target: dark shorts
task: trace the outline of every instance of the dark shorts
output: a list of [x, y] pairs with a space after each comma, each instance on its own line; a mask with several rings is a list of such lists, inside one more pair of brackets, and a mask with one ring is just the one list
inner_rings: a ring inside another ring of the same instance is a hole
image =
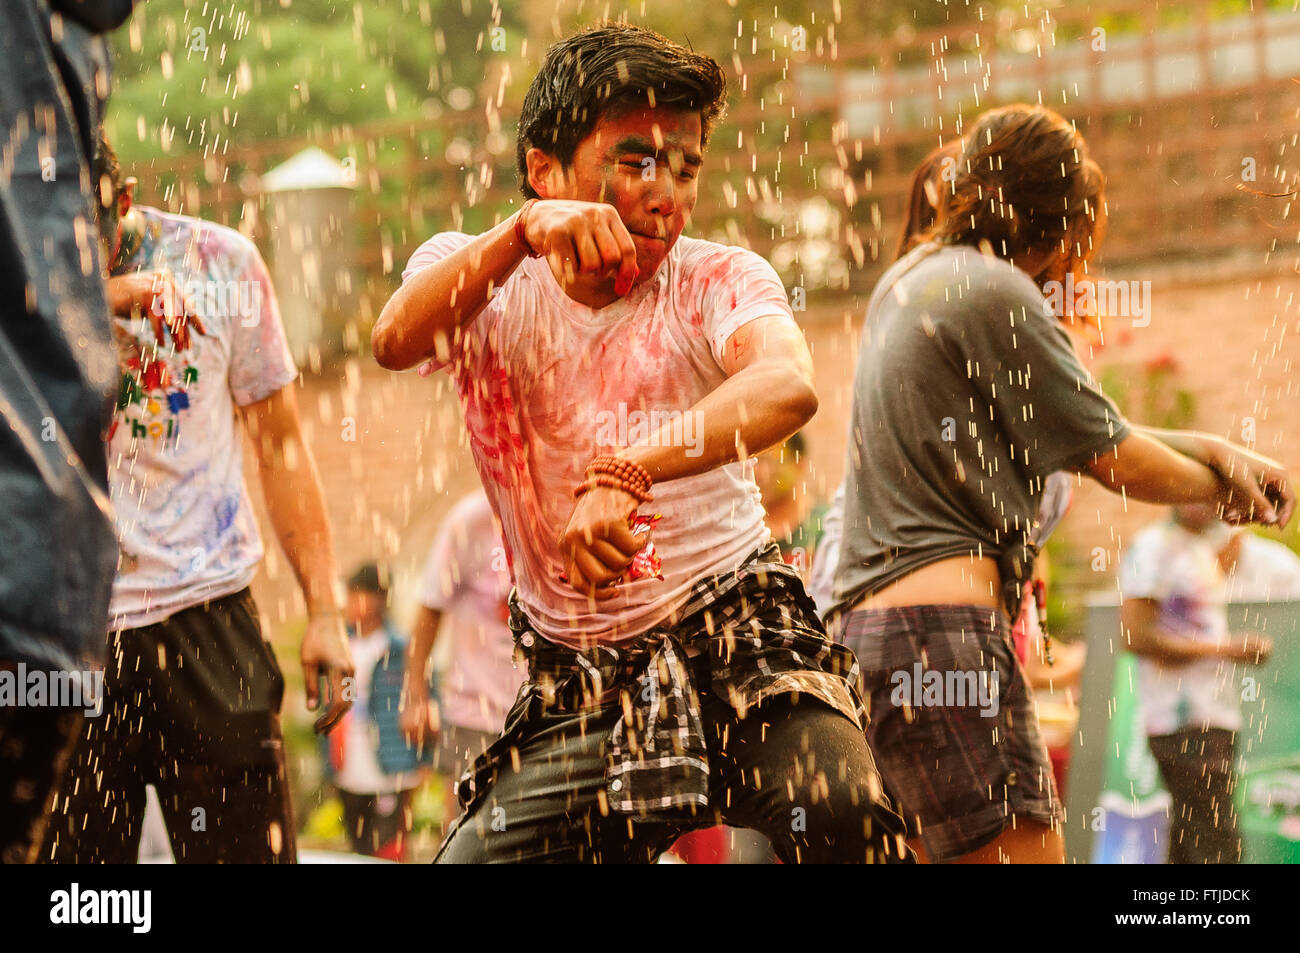
[[412, 825], [411, 801], [415, 789], [377, 794], [361, 794], [340, 790], [339, 795], [343, 809], [344, 821], [352, 851], [363, 856], [373, 856], [395, 861], [403, 861], [406, 857], [406, 844]]
[[179, 862], [283, 862], [295, 859], [296, 851], [279, 717], [285, 682], [269, 645], [263, 639], [256, 604], [246, 590], [180, 611], [160, 623], [110, 634], [102, 715], [88, 719], [77, 744], [46, 839], [41, 859], [63, 862], [135, 862], [149, 783], [156, 786], [174, 854]]
[[844, 643], [857, 654], [870, 716], [867, 736], [888, 793], [908, 824], [909, 836], [920, 836], [932, 861], [950, 861], [991, 843], [1015, 817], [1058, 827], [1063, 818], [1047, 751], [1040, 735], [1028, 684], [1014, 651], [1009, 624], [1002, 611], [971, 605], [934, 605], [851, 611], [840, 626]]
[[[700, 580], [670, 626], [632, 646], [573, 651], [539, 637], [515, 602], [510, 623], [529, 665], [529, 677], [507, 717], [503, 731], [458, 787], [464, 811], [450, 830], [437, 859], [444, 863], [517, 862], [651, 862], [684, 833], [720, 824], [760, 831], [784, 862], [912, 862], [901, 819], [887, 801], [863, 731], [865, 712], [858, 697], [856, 664], [850, 652], [829, 640], [798, 578], [771, 548], [743, 562], [738, 570]], [[700, 654], [684, 657], [692, 645]]]
[[82, 725], [83, 715], [80, 710], [55, 707], [18, 707], [0, 704], [0, 864], [28, 863], [36, 858], [47, 822], [46, 805], [59, 785]]
[[1227, 729], [1208, 726], [1204, 728], [1185, 728], [1172, 734], [1148, 737], [1148, 744], [1171, 796], [1168, 864], [1234, 864], [1240, 861], [1242, 847], [1233, 795], [1235, 785], [1235, 733]]

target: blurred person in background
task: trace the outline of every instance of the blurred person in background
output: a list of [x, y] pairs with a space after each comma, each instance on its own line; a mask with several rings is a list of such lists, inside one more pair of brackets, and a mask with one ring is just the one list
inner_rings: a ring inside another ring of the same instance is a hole
[[[499, 734], [525, 675], [513, 661], [514, 639], [506, 622], [511, 582], [500, 532], [485, 492], [480, 488], [458, 501], [444, 518], [428, 555], [422, 577], [419, 612], [414, 625], [406, 668], [408, 675], [401, 708], [401, 728], [414, 743], [436, 745], [434, 766], [447, 780], [444, 828], [458, 813], [454, 785]], [[418, 677], [430, 669], [430, 661], [439, 636], [443, 632], [450, 643], [447, 664], [440, 681], [441, 706], [429, 698], [428, 679]]]
[[1242, 850], [1232, 793], [1236, 785], [1235, 739], [1242, 726], [1240, 700], [1242, 671], [1266, 661], [1272, 650], [1272, 640], [1259, 633], [1230, 633], [1214, 506], [1207, 504], [1186, 504], [1172, 508], [1169, 518], [1138, 533], [1125, 554], [1120, 570], [1121, 618], [1130, 650], [1138, 656], [1138, 693], [1149, 746], [1172, 798], [1168, 863], [1238, 863]]
[[1047, 624], [1047, 591], [1050, 579], [1049, 564], [1044, 550], [1048, 538], [1064, 518], [1072, 501], [1074, 476], [1060, 471], [1047, 476], [1039, 507], [1028, 541], [1037, 553], [1030, 579], [1025, 581], [1021, 596], [1020, 610], [1012, 625], [1012, 641], [1032, 692], [1031, 699], [1051, 764], [1059, 799], [1065, 801], [1065, 788], [1073, 741], [1073, 734], [1078, 722], [1077, 694], [1087, 648], [1083, 643], [1063, 643], [1049, 636]]
[[755, 463], [755, 479], [759, 487], [767, 526], [785, 561], [807, 578], [824, 531], [823, 522], [830, 508], [825, 502], [813, 495], [810, 475], [811, 464], [804, 432], [799, 431], [776, 447], [758, 456]]
[[41, 855], [58, 862], [133, 862], [137, 856], [148, 783], [156, 787], [177, 862], [294, 862], [297, 851], [279, 716], [285, 684], [250, 589], [265, 550], [244, 477], [241, 421], [253, 446], [266, 509], [305, 599], [309, 617], [300, 648], [309, 707], [317, 707], [323, 677], [328, 698], [315, 730], [330, 731], [348, 709], [343, 680], [352, 675], [329, 522], [313, 456], [302, 435], [294, 385], [297, 376], [266, 267], [251, 240], [223, 226], [134, 204], [134, 180], [124, 180], [114, 152], [101, 133], [94, 174], [105, 198], [99, 219], [110, 266], [107, 290], [120, 366], [117, 409], [108, 432], [108, 457], [119, 544], [118, 571], [112, 585], [103, 712], [80, 736]]
[[376, 563], [364, 563], [348, 579], [345, 614], [355, 674], [351, 707], [338, 728], [328, 736], [327, 778], [339, 791], [345, 827], [353, 852], [395, 861], [405, 861], [412, 822], [411, 800], [421, 780], [421, 768], [431, 760], [428, 750], [421, 752], [404, 737], [399, 724], [408, 643], [388, 617], [388, 585]]
[[111, 418], [116, 369], [103, 277], [103, 253], [94, 240], [97, 184], [91, 174], [96, 136], [110, 85], [108, 47], [102, 35], [120, 26], [131, 14], [132, 0], [6, 0], [0, 7], [0, 138], [6, 145], [0, 168], [0, 521], [6, 540], [0, 551], [0, 678], [16, 681], [21, 669], [82, 688], [81, 704], [0, 704], [0, 863], [31, 862], [42, 839], [50, 793], [58, 787], [84, 712], [94, 710], [94, 682], [104, 657], [104, 637], [116, 551], [102, 435]]

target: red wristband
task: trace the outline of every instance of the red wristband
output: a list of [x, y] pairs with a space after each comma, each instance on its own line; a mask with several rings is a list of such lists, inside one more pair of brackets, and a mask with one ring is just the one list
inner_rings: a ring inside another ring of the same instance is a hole
[[514, 225], [514, 229], [517, 240], [527, 251], [529, 257], [535, 258], [540, 257], [540, 253], [532, 248], [525, 235], [525, 226], [527, 214], [531, 208], [538, 200], [529, 198], [523, 205], [517, 215]]

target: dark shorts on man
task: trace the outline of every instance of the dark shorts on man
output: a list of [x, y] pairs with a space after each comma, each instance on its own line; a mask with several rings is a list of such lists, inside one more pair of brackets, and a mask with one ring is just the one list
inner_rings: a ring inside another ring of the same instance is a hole
[[178, 612], [158, 623], [110, 634], [102, 715], [89, 719], [75, 749], [40, 858], [57, 862], [131, 863], [137, 856], [148, 783], [155, 785], [177, 862], [285, 863], [296, 860], [296, 847], [279, 716], [285, 682], [269, 644], [263, 639], [258, 610], [248, 589]]
[[[783, 862], [908, 862], [914, 859], [902, 841], [903, 824], [886, 799], [864, 735], [852, 655], [828, 639], [801, 584], [773, 549], [752, 556], [739, 571], [700, 581], [672, 622], [644, 637], [658, 654], [617, 672], [599, 669], [615, 653], [599, 647], [580, 654], [541, 639], [515, 604], [511, 622], [519, 646], [529, 660], [529, 679], [509, 715], [502, 735], [477, 762], [459, 789], [464, 810], [444, 841], [437, 862], [652, 862], [682, 833], [719, 824], [756, 829], [769, 837]], [[646, 721], [666, 721], [688, 741], [686, 748], [639, 749], [625, 722], [647, 729]], [[682, 666], [664, 689], [664, 666]], [[690, 659], [676, 653], [681, 648], [702, 650]]]
[[[1000, 610], [973, 605], [926, 605], [850, 611], [836, 628], [858, 658], [870, 719], [867, 734], [887, 791], [907, 823], [909, 837], [920, 837], [932, 862], [947, 862], [988, 845], [1016, 818], [1054, 826], [1063, 820], [1048, 753], [1039, 733], [1029, 686], [1014, 651], [1008, 619]], [[940, 696], [926, 691], [943, 685]]]
[[1236, 780], [1235, 765], [1235, 732], [1224, 728], [1208, 726], [1203, 728], [1185, 728], [1171, 734], [1148, 737], [1148, 744], [1171, 796], [1168, 864], [1234, 864], [1240, 862], [1242, 847], [1233, 795]]

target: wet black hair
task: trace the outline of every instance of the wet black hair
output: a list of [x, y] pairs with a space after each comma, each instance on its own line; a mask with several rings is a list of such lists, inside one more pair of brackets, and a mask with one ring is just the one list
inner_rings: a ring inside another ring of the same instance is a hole
[[526, 158], [529, 148], [537, 148], [556, 158], [566, 168], [570, 166], [577, 148], [604, 115], [618, 116], [635, 108], [665, 106], [700, 112], [704, 146], [725, 111], [726, 79], [721, 67], [712, 57], [694, 52], [650, 30], [629, 24], [605, 22], [570, 36], [550, 47], [524, 98], [517, 135], [516, 154], [521, 190], [526, 198], [539, 198], [528, 182]]

